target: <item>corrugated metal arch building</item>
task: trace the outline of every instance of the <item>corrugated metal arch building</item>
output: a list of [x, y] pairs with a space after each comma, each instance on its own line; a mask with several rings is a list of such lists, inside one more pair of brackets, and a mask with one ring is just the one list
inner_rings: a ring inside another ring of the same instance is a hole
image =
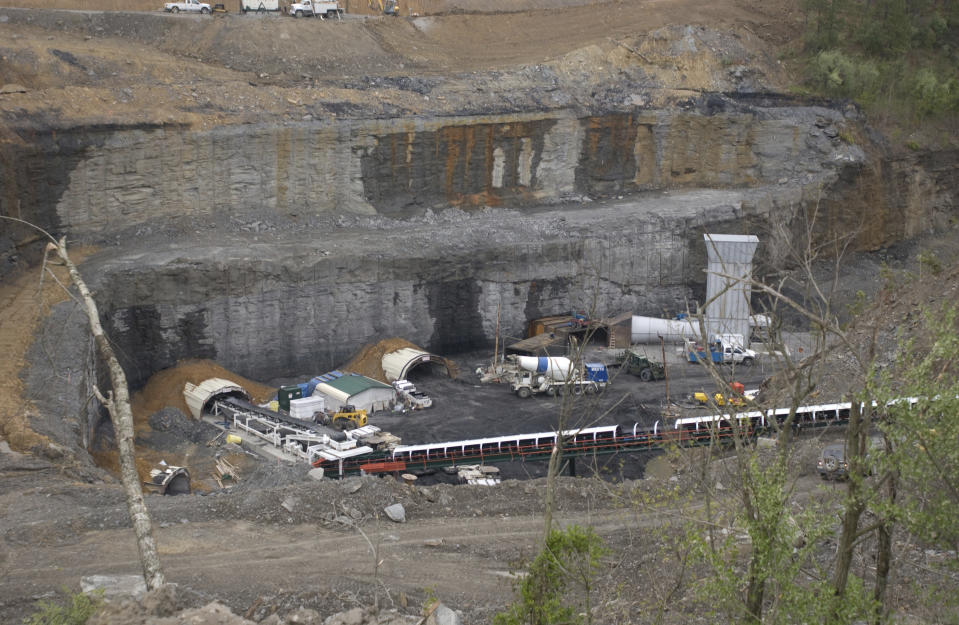
[[185, 401], [195, 419], [200, 419], [209, 402], [216, 397], [225, 395], [238, 396], [250, 401], [250, 396], [247, 391], [234, 382], [220, 378], [210, 378], [197, 385], [187, 382], [183, 392]]
[[455, 376], [448, 359], [417, 349], [408, 347], [383, 355], [381, 362], [382, 368], [388, 380], [392, 381], [407, 378], [411, 370], [421, 365], [440, 366], [446, 369], [447, 376], [453, 378]]
[[389, 410], [395, 399], [395, 389], [391, 386], [373, 379], [357, 374], [346, 374], [317, 384], [313, 392], [313, 396], [320, 394], [325, 397], [327, 410], [334, 412], [348, 404], [371, 413], [380, 410]]

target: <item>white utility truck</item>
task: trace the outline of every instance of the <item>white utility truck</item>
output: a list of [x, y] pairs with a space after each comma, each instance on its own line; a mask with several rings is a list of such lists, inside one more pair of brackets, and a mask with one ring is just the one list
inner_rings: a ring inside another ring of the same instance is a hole
[[301, 0], [303, 1], [291, 4], [288, 10], [290, 15], [294, 17], [303, 17], [338, 18], [343, 15], [343, 10], [336, 1]]

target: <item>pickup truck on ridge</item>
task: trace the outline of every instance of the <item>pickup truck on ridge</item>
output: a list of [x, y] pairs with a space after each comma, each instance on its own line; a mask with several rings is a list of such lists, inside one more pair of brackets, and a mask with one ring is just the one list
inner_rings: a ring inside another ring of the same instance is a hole
[[206, 3], [202, 3], [197, 0], [184, 0], [180, 1], [164, 3], [164, 11], [173, 13], [177, 13], [181, 11], [188, 12], [194, 12], [204, 14], [211, 14], [211, 5]]

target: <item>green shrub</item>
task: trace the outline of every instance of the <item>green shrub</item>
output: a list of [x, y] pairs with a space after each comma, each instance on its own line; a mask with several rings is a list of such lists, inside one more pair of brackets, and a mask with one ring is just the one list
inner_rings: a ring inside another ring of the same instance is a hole
[[934, 254], [926, 252], [921, 252], [918, 257], [921, 267], [925, 268], [934, 276], [939, 276], [942, 272], [943, 268], [941, 263], [937, 257]]
[[932, 69], [922, 68], [916, 74], [913, 81], [912, 94], [917, 113], [921, 116], [925, 116], [959, 110], [959, 82], [954, 78], [940, 79]]
[[69, 594], [69, 604], [61, 605], [54, 602], [40, 601], [37, 605], [38, 610], [25, 621], [25, 625], [84, 625], [103, 603], [101, 590], [90, 595], [83, 593]]
[[551, 530], [543, 549], [529, 566], [528, 571], [518, 585], [519, 598], [507, 611], [497, 614], [493, 621], [494, 625], [574, 625], [591, 622], [591, 596], [594, 576], [607, 549], [593, 529], [572, 525], [563, 530]]
[[879, 65], [871, 60], [848, 55], [839, 50], [825, 50], [815, 56], [810, 66], [811, 79], [820, 86], [824, 92], [833, 97], [849, 97], [865, 102], [875, 101], [886, 78]]

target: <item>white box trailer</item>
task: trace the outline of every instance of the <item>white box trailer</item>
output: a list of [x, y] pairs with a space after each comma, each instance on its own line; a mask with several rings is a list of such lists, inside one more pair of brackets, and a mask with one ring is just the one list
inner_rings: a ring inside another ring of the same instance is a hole
[[294, 399], [290, 400], [290, 416], [300, 419], [312, 421], [315, 413], [323, 413], [326, 406], [325, 398], [322, 396], [313, 396], [308, 398]]
[[252, 11], [259, 12], [268, 12], [266, 11], [276, 12], [280, 11], [280, 5], [279, 0], [240, 0], [241, 10], [244, 13]]

